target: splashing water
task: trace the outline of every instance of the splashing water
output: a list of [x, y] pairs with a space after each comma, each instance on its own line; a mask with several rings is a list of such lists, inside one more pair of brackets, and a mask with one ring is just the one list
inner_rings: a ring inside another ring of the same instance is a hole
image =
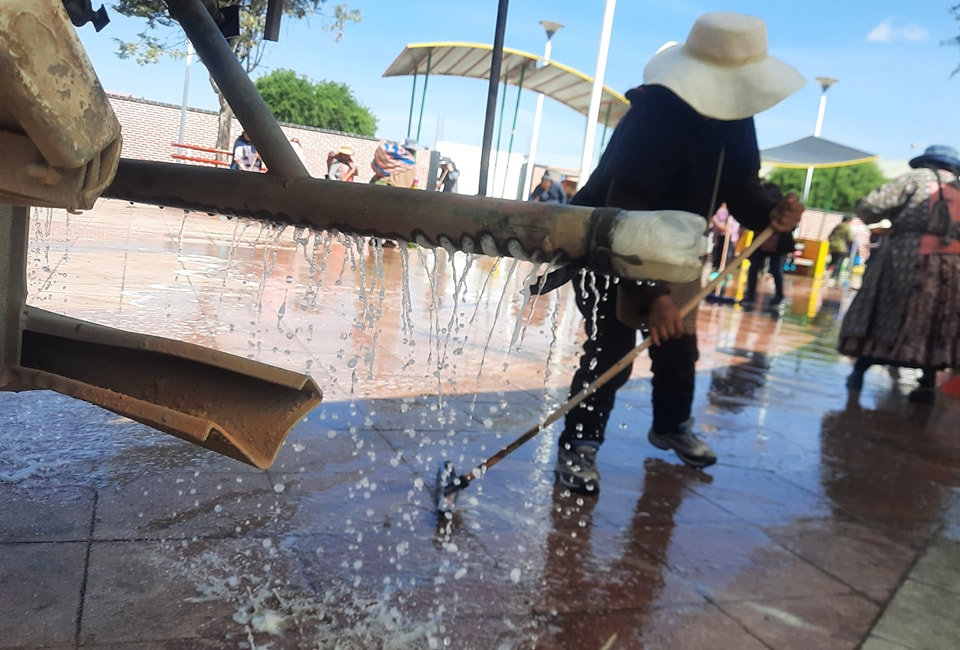
[[[287, 453], [324, 455], [324, 446], [349, 447], [350, 477], [337, 492], [322, 492], [317, 499], [343, 499], [357, 518], [370, 521], [339, 532], [355, 546], [343, 549], [344, 568], [321, 585], [323, 596], [274, 581], [264, 566], [299, 561], [285, 540], [249, 548], [239, 568], [220, 549], [163, 559], [197, 579], [197, 600], [224, 600], [234, 605], [238, 633], [253, 648], [281, 648], [292, 630], [321, 647], [361, 647], [370, 639], [387, 639], [382, 647], [447, 647], [444, 623], [459, 603], [432, 589], [467, 584], [485, 574], [472, 558], [470, 545], [448, 538], [434, 567], [411, 572], [400, 532], [419, 531], [431, 502], [422, 480], [442, 454], [462, 466], [472, 459], [463, 446], [464, 418], [488, 436], [501, 436], [498, 420], [510, 410], [505, 388], [545, 389], [543, 363], [557, 355], [559, 364], [574, 357], [560, 337], [573, 338], [558, 313], [564, 303], [556, 298], [546, 311], [550, 325], [544, 336], [530, 335], [544, 310], [522, 291], [538, 269], [533, 263], [407, 245], [392, 248], [334, 231], [317, 231], [193, 213], [156, 219], [155, 207], [126, 208], [123, 221], [108, 223], [94, 211], [70, 218], [60, 211], [35, 212], [31, 243], [31, 301], [51, 300], [53, 270], [64, 272], [65, 313], [114, 326], [159, 333], [312, 374], [326, 394], [323, 407], [342, 408], [341, 417], [308, 442], [292, 434]], [[115, 312], [71, 289], [87, 284], [117, 293]], [[437, 607], [426, 613], [405, 607], [407, 593], [424, 584]], [[395, 429], [412, 440], [405, 448], [377, 447], [377, 431]], [[496, 567], [501, 580], [526, 583], [530, 566]], [[270, 491], [280, 499], [298, 493], [294, 481], [280, 475]], [[384, 467], [409, 474], [410, 482], [398, 484], [375, 479]], [[398, 399], [397, 412], [358, 399]], [[459, 411], [446, 398], [467, 393]], [[380, 584], [370, 579], [372, 567], [387, 566], [379, 571]], [[222, 515], [228, 504], [215, 503], [210, 511]], [[125, 225], [131, 241], [115, 242]], [[84, 233], [83, 246], [76, 245], [73, 229]], [[15, 468], [6, 468], [9, 478], [24, 480]], [[112, 280], [114, 268], [121, 268], [123, 283]], [[370, 540], [385, 550], [371, 554]], [[496, 371], [484, 370], [496, 359]], [[485, 393], [493, 403], [477, 401]]]

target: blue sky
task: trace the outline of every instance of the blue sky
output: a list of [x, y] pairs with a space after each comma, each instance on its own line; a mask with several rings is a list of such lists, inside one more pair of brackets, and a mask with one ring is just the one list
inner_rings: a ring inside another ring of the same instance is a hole
[[[933, 142], [960, 146], [956, 114], [960, 92], [960, 77], [949, 76], [960, 61], [960, 48], [941, 45], [960, 31], [960, 25], [948, 11], [955, 0], [872, 0], [865, 2], [846, 0], [732, 0], [722, 3], [691, 0], [621, 0], [617, 3], [604, 83], [621, 93], [641, 83], [643, 66], [660, 45], [669, 40], [683, 41], [696, 18], [707, 11], [735, 11], [759, 16], [767, 22], [771, 54], [795, 66], [809, 81], [805, 88], [755, 119], [761, 148], [779, 145], [813, 133], [820, 97], [819, 76], [834, 77], [840, 81], [828, 91], [822, 136], [894, 160], [908, 159]], [[444, 3], [410, 0], [400, 3], [377, 0], [350, 0], [350, 7], [362, 11], [362, 23], [349, 25], [341, 42], [322, 30], [320, 16], [301, 21], [284, 20], [279, 43], [271, 43], [255, 76], [277, 68], [293, 69], [314, 81], [328, 80], [346, 83], [379, 120], [378, 137], [405, 138], [413, 78], [381, 76], [407, 43], [450, 41], [493, 43], [497, 0]], [[546, 39], [539, 21], [548, 19], [565, 25], [554, 37], [552, 58], [592, 76], [596, 69], [604, 0], [557, 0], [547, 3], [513, 0], [509, 7], [505, 46], [542, 55]], [[112, 22], [98, 35], [89, 24], [78, 31], [106, 90], [179, 105], [183, 96], [184, 62], [171, 60], [145, 67], [116, 58], [113, 38], [131, 40], [141, 25], [110, 11]], [[487, 88], [486, 81], [433, 76], [429, 83], [420, 140], [430, 146], [438, 139], [480, 145]], [[578, 168], [586, 128], [585, 117], [550, 99], [545, 102], [537, 163]], [[215, 110], [216, 102], [202, 65], [195, 63], [191, 72], [188, 104]], [[535, 107], [535, 94], [522, 93], [513, 151], [527, 152]], [[501, 142], [505, 150], [517, 91], [512, 86], [507, 97], [508, 114]]]

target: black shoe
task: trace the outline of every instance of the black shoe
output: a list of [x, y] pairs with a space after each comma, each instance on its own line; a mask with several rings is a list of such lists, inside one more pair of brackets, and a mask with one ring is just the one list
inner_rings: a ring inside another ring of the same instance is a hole
[[673, 450], [682, 461], [689, 466], [697, 468], [707, 467], [716, 463], [717, 459], [715, 452], [693, 432], [693, 417], [680, 425], [678, 432], [658, 433], [651, 428], [648, 435], [649, 442], [660, 449], [667, 450]]
[[925, 386], [920, 386], [909, 393], [908, 400], [916, 404], [931, 405], [935, 402], [936, 392], [936, 388]]
[[599, 491], [599, 484], [600, 476], [596, 466], [596, 458], [597, 448], [587, 444], [580, 444], [571, 450], [561, 443], [555, 468], [555, 476], [558, 483], [573, 492], [586, 495], [597, 495]]

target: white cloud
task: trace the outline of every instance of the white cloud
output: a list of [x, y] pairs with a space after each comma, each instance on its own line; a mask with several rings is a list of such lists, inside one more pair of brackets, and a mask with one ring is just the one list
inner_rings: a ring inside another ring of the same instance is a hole
[[891, 16], [880, 23], [869, 32], [866, 39], [871, 42], [887, 42], [895, 40], [904, 40], [918, 42], [926, 40], [929, 35], [928, 30], [921, 26], [913, 23], [902, 26], [898, 26], [894, 25], [894, 19]]
[[928, 30], [916, 24], [911, 24], [901, 28], [901, 34], [903, 38], [909, 41], [913, 41], [918, 42], [926, 40], [929, 34]]
[[891, 40], [893, 33], [892, 22], [893, 22], [892, 18], [888, 18], [882, 22], [871, 30], [867, 37], [867, 40], [873, 42], [885, 42]]

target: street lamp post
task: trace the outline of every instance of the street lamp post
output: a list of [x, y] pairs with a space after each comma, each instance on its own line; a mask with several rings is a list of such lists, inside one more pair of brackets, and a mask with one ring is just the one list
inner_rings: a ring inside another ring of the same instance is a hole
[[[183, 145], [184, 141], [188, 103], [190, 75], [190, 69], [194, 52], [192, 42], [188, 41], [187, 43], [185, 68], [179, 128], [178, 143]], [[181, 150], [179, 153], [183, 153]]]
[[593, 82], [590, 105], [589, 106], [578, 183], [578, 187], [584, 187], [593, 168], [594, 146], [596, 130], [601, 100], [607, 59], [616, 3], [616, 0], [606, 0], [601, 33], [596, 70]]
[[[537, 100], [526, 169], [521, 200], [526, 200], [531, 185], [537, 146], [544, 99], [543, 93], [538, 93]], [[545, 31], [547, 39], [544, 54], [544, 66], [549, 65], [552, 48], [552, 36], [564, 26], [562, 24], [550, 21], [540, 21]]]
[[[837, 79], [826, 77], [816, 77], [817, 81], [821, 84], [821, 93], [817, 118], [814, 131], [814, 136], [819, 137], [821, 132], [825, 110], [826, 102], [826, 92], [833, 84], [837, 82]], [[802, 203], [806, 203], [811, 185], [814, 168], [811, 165], [807, 170], [801, 201]]]

